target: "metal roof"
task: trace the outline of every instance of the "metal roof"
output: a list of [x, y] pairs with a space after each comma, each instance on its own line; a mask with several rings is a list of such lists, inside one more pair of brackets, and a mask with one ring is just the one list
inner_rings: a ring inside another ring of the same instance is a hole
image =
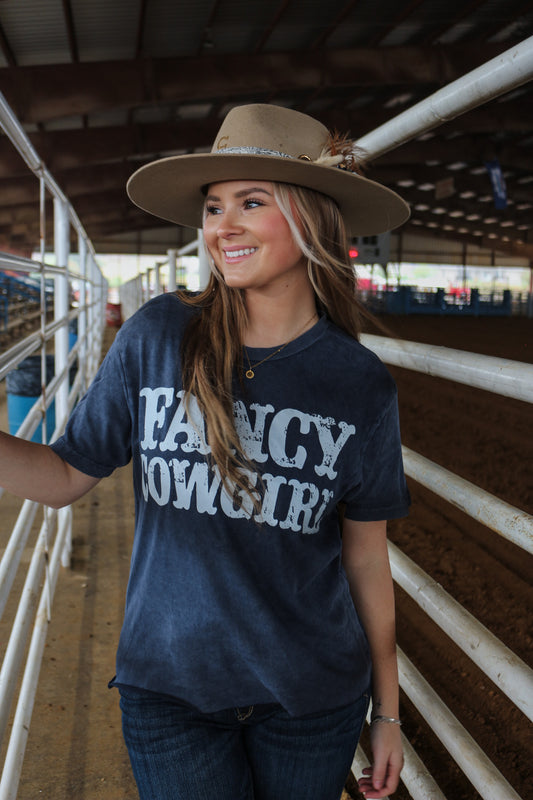
[[[125, 193], [126, 178], [141, 164], [163, 155], [208, 149], [227, 108], [243, 102], [268, 102], [296, 107], [357, 138], [533, 34], [533, 3], [517, 0], [351, 0], [332, 7], [320, 0], [46, 0], [0, 0], [0, 89], [18, 117], [46, 165], [71, 200], [88, 233], [100, 251], [115, 249], [117, 241], [130, 248], [156, 229], [160, 247], [180, 245], [191, 237], [190, 231], [170, 228], [132, 206]], [[528, 83], [373, 160], [366, 174], [398, 191], [410, 202], [413, 215], [402, 231], [481, 246], [533, 261], [533, 83]], [[38, 190], [34, 177], [26, 174], [7, 137], [0, 136], [0, 250], [34, 248], [39, 241]], [[508, 208], [496, 211], [486, 161], [499, 161], [507, 187]]]

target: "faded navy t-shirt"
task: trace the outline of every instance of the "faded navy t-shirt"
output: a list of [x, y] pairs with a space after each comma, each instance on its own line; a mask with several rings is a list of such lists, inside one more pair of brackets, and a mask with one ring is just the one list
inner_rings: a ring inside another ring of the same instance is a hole
[[[136, 523], [124, 621], [118, 649], [116, 682], [167, 694], [206, 712], [261, 703], [280, 703], [292, 716], [334, 708], [357, 699], [370, 685], [371, 665], [367, 640], [357, 615], [342, 566], [338, 503], [344, 503], [347, 518], [366, 521], [405, 516], [409, 503], [402, 465], [395, 383], [375, 355], [325, 319], [255, 369], [253, 380], [235, 381], [234, 410], [236, 426], [245, 451], [256, 468], [250, 472], [252, 482], [262, 489], [259, 514], [245, 496], [242, 504], [222, 488], [218, 470], [210, 461], [203, 420], [193, 397], [186, 413], [179, 355], [183, 330], [194, 312], [174, 295], [162, 295], [146, 304], [122, 326], [91, 387], [73, 412], [64, 436], [53, 445], [54, 450], [77, 469], [100, 478], [133, 459]], [[275, 349], [247, 349], [252, 366]]]

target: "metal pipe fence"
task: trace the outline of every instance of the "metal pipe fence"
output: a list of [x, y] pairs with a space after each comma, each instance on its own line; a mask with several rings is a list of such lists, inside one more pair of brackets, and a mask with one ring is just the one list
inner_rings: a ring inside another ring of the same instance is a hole
[[[22, 281], [31, 274], [40, 284], [39, 328], [0, 352], [0, 381], [16, 369], [25, 369], [30, 356], [40, 362], [39, 386], [24, 418], [17, 421], [16, 437], [31, 439], [41, 424], [41, 440], [47, 444], [61, 435], [71, 410], [95, 374], [100, 358], [107, 294], [107, 284], [96, 262], [94, 250], [73, 208], [44, 166], [4, 98], [0, 94], [0, 125], [40, 184], [40, 258], [32, 259], [0, 252], [0, 270], [18, 274]], [[9, 629], [0, 646], [0, 742], [7, 741], [0, 785], [0, 800], [16, 799], [55, 588], [60, 564], [69, 565], [72, 522], [71, 507], [55, 511], [41, 507], [42, 519], [39, 529], [34, 532], [40, 504], [23, 501], [11, 531], [0, 530], [0, 618], [4, 631]], [[54, 235], [50, 246], [55, 256], [55, 264], [46, 263], [47, 243], [45, 239], [45, 193], [53, 197]], [[78, 241], [77, 266], [70, 254], [71, 233]], [[53, 432], [47, 430], [48, 413], [53, 405], [55, 417]], [[71, 304], [71, 290], [78, 285], [78, 304]], [[53, 285], [53, 319], [50, 315], [50, 281]], [[49, 355], [53, 358], [53, 375], [47, 369]], [[24, 552], [31, 553], [29, 566], [24, 565]], [[69, 333], [73, 325], [78, 327], [71, 340]], [[8, 610], [15, 615], [8, 619]]]

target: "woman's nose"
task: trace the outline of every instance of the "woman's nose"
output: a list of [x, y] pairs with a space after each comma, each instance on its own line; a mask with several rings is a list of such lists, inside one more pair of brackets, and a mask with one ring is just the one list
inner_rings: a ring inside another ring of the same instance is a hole
[[217, 228], [217, 235], [221, 238], [225, 238], [240, 231], [242, 226], [240, 225], [237, 214], [234, 211], [226, 209], [220, 216]]

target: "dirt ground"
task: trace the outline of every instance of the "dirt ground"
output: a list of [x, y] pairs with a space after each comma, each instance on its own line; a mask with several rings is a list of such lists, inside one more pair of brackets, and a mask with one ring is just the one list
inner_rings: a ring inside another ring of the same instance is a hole
[[[121, 620], [133, 526], [133, 514], [129, 468], [122, 469], [76, 504], [72, 570], [61, 570], [19, 792], [19, 800], [96, 800], [134, 800], [136, 794], [121, 736], [116, 693], [105, 688], [113, 673], [114, 654]], [[532, 410], [528, 404], [392, 367], [399, 389], [403, 443], [516, 506], [533, 514], [533, 463]], [[533, 558], [411, 481], [412, 508], [409, 518], [391, 523], [390, 538], [528, 664], [532, 665]], [[398, 643], [522, 798], [533, 798], [533, 735], [529, 721], [398, 588]], [[533, 362], [533, 321], [524, 319], [400, 317], [383, 320], [400, 337], [528, 362]], [[405, 696], [402, 700], [403, 730], [449, 800], [476, 800], [479, 796]], [[401, 787], [395, 797], [404, 800], [410, 795]], [[357, 796], [349, 783], [350, 796]]]

